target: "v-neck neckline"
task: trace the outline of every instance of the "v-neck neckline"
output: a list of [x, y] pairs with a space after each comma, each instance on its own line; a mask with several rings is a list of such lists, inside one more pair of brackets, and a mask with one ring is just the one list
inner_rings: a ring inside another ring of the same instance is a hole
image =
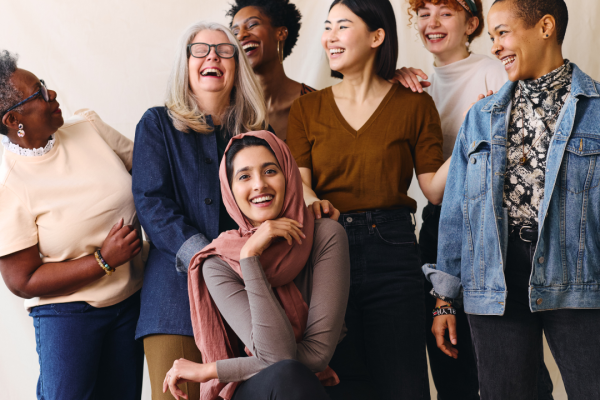
[[326, 88], [328, 97], [334, 112], [339, 121], [344, 127], [352, 136], [356, 138], [370, 127], [378, 117], [394, 94], [397, 89], [398, 84], [393, 84], [386, 95], [382, 100], [376, 109], [367, 121], [357, 130], [352, 127], [347, 121], [344, 117], [336, 103], [333, 93], [332, 87]]

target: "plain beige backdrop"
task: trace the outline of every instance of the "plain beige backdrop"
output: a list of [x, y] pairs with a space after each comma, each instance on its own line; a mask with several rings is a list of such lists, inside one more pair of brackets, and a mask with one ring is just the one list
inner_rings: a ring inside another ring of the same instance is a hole
[[[175, 54], [175, 45], [179, 36], [188, 25], [200, 19], [228, 23], [225, 13], [231, 0], [174, 0], [170, 1], [144, 0], [0, 0], [0, 48], [20, 54], [20, 67], [31, 71], [46, 81], [49, 88], [57, 91], [63, 114], [67, 117], [80, 108], [90, 108], [98, 112], [105, 121], [133, 140], [135, 127], [145, 110], [153, 106], [162, 105], [169, 71]], [[16, 297], [0, 283], [0, 398], [6, 400], [34, 400], [39, 369], [32, 321], [23, 308], [23, 300]], [[330, 77], [326, 58], [319, 42], [331, 0], [294, 0], [303, 15], [300, 37], [292, 55], [286, 59], [284, 64], [289, 77], [321, 89], [336, 82]], [[596, 79], [600, 79], [600, 58], [594, 41], [600, 34], [600, 0], [567, 0], [571, 17], [564, 48], [564, 55]], [[422, 67], [426, 72], [432, 71], [432, 56], [422, 48], [415, 29], [408, 26], [405, 0], [392, 0], [396, 13], [400, 43], [398, 66]], [[546, 347], [546, 357], [556, 387], [555, 400], [566, 399], [558, 371]], [[485, 34], [471, 45], [473, 51], [489, 55], [490, 43]], [[414, 182], [409, 193], [419, 201], [418, 221], [425, 200]], [[143, 399], [150, 399], [147, 379], [144, 384]], [[494, 0], [483, 0], [486, 13]]]

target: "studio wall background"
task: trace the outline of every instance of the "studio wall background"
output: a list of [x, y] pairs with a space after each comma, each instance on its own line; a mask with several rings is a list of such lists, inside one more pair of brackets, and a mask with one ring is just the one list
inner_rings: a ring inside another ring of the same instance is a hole
[[[136, 125], [146, 109], [163, 103], [167, 78], [174, 58], [177, 39], [187, 26], [198, 20], [208, 20], [228, 24], [225, 14], [230, 0], [176, 0], [168, 1], [146, 0], [0, 0], [0, 48], [20, 54], [20, 67], [31, 71], [46, 81], [49, 88], [56, 90], [65, 118], [82, 108], [92, 108], [108, 123], [133, 140]], [[23, 300], [13, 295], [2, 282], [0, 289], [0, 398], [7, 400], [34, 400], [39, 369], [32, 321], [23, 308]], [[292, 55], [285, 60], [285, 68], [291, 78], [320, 89], [335, 83], [335, 79], [329, 77], [329, 70], [325, 54], [321, 47], [320, 39], [330, 0], [294, 0], [303, 15], [300, 37]], [[595, 79], [600, 79], [600, 56], [594, 41], [600, 34], [600, 2], [596, 0], [567, 0], [571, 17], [564, 48], [565, 57], [576, 63]], [[432, 57], [422, 46], [415, 29], [409, 26], [405, 0], [391, 0], [396, 12], [400, 46], [398, 66], [412, 66], [422, 68], [429, 74], [432, 69]], [[566, 399], [558, 371], [547, 350], [546, 358], [556, 386], [555, 400]], [[489, 55], [490, 43], [484, 30], [484, 35], [472, 44], [472, 52]], [[420, 202], [417, 221], [426, 202], [415, 181], [409, 193]], [[149, 384], [145, 381], [143, 399], [150, 399]], [[484, 0], [485, 14], [494, 0]]]

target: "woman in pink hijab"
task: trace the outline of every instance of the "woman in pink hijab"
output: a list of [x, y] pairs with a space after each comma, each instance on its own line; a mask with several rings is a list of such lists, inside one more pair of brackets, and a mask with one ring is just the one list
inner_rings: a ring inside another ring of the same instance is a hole
[[204, 364], [199, 364], [181, 359], [176, 361], [165, 378], [164, 391], [168, 388], [176, 399], [180, 396], [186, 398], [176, 384], [188, 381], [201, 382], [201, 400], [292, 399], [328, 399], [322, 385], [336, 385], [340, 380], [328, 365], [337, 344], [344, 337], [343, 320], [349, 289], [349, 256], [347, 236], [342, 226], [330, 219], [315, 220], [303, 202], [302, 182], [297, 165], [286, 144], [265, 130], [236, 136], [230, 142], [220, 168], [221, 189], [225, 206], [241, 229], [223, 233], [193, 258], [189, 270], [189, 287], [191, 314], [196, 343], [201, 351]]

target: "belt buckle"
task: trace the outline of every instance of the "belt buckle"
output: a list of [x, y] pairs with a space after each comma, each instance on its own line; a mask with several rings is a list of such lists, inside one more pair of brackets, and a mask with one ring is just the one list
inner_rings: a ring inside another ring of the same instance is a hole
[[527, 228], [528, 229], [532, 228], [532, 226], [526, 225], [521, 227], [519, 231], [519, 236], [522, 241], [530, 243], [532, 242], [531, 240], [527, 240], [522, 237], [522, 230]]

